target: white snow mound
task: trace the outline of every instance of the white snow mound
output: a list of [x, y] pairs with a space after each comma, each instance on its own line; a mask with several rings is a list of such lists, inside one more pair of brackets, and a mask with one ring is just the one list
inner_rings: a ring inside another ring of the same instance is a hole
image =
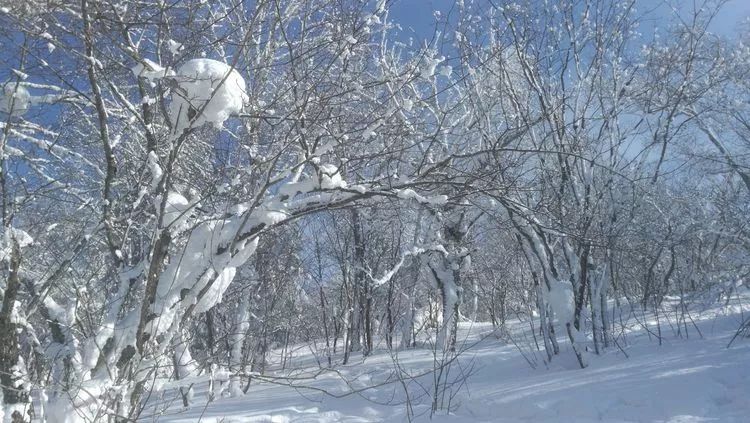
[[221, 127], [226, 120], [233, 114], [239, 113], [248, 99], [245, 80], [239, 73], [228, 64], [210, 59], [199, 58], [190, 60], [178, 68], [175, 78], [177, 86], [173, 91], [170, 112], [177, 135], [189, 127], [199, 127], [206, 123], [211, 123], [217, 127]]

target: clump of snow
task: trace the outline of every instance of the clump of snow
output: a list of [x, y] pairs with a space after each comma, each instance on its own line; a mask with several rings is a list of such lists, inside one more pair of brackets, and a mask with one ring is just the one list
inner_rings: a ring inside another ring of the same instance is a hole
[[445, 60], [445, 56], [435, 57], [425, 58], [425, 61], [420, 71], [421, 76], [426, 79], [431, 78], [435, 73], [438, 65]]
[[138, 64], [131, 69], [133, 73], [136, 77], [142, 77], [148, 79], [151, 83], [156, 79], [164, 78], [165, 77], [174, 75], [173, 71], [163, 67], [160, 65], [148, 59], [143, 59], [143, 62]]
[[10, 114], [13, 116], [21, 116], [28, 111], [31, 101], [31, 97], [28, 90], [22, 85], [15, 82], [8, 82], [3, 86], [2, 95], [0, 98], [0, 112]]
[[[318, 166], [318, 172], [311, 177], [300, 181], [289, 182], [283, 185], [279, 189], [279, 194], [283, 196], [292, 197], [299, 193], [304, 194], [317, 190], [324, 190], [343, 189], [348, 187], [347, 183], [343, 178], [338, 167], [332, 164], [323, 164]], [[274, 212], [281, 218], [287, 218], [286, 214], [279, 212]], [[364, 187], [358, 187], [354, 190], [364, 192]], [[276, 222], [270, 223], [275, 224]]]
[[177, 54], [183, 49], [183, 45], [175, 40], [170, 39], [166, 42], [168, 48], [172, 54], [176, 55]]
[[28, 79], [28, 74], [16, 69], [11, 69], [12, 73], [22, 80], [24, 80]]
[[373, 15], [368, 16], [366, 20], [366, 25], [370, 26], [368, 25], [380, 24], [382, 23], [380, 17], [375, 14], [371, 14]]
[[206, 312], [216, 304], [221, 303], [223, 299], [223, 295], [236, 275], [236, 267], [228, 267], [218, 274], [218, 275], [213, 283], [202, 297], [197, 303], [195, 307], [195, 312], [198, 313]]
[[447, 203], [448, 198], [444, 195], [438, 195], [430, 197], [426, 197], [419, 194], [412, 189], [408, 188], [407, 189], [397, 190], [396, 193], [397, 196], [402, 199], [412, 199], [418, 202], [423, 204], [436, 205], [442, 205]]
[[452, 74], [453, 69], [452, 66], [447, 65], [440, 67], [440, 74], [445, 77], [450, 77]]
[[402, 106], [405, 111], [410, 112], [413, 110], [414, 103], [413, 102], [411, 99], [404, 99], [402, 103]]
[[[162, 223], [164, 227], [170, 227], [179, 228], [185, 221], [189, 215], [188, 211], [193, 205], [188, 199], [181, 194], [175, 191], [169, 191], [167, 196], [162, 217]], [[155, 200], [155, 205], [158, 210], [161, 205], [161, 198], [157, 197]]]
[[26, 231], [16, 228], [11, 228], [10, 231], [11, 236], [15, 239], [18, 244], [19, 248], [24, 248], [32, 244], [34, 240]]
[[149, 151], [147, 159], [147, 165], [152, 176], [152, 182], [151, 186], [154, 190], [158, 185], [163, 175], [163, 170], [159, 164], [159, 160], [157, 154], [153, 151]]
[[367, 192], [367, 188], [365, 186], [358, 184], [357, 185], [353, 185], [349, 188], [361, 194], [363, 194]]
[[7, 228], [2, 239], [0, 239], [0, 263], [8, 258], [9, 258], [12, 250], [12, 243], [16, 242], [19, 248], [25, 248], [33, 243], [33, 238], [26, 232], [17, 228]]
[[209, 59], [200, 58], [189, 60], [178, 68], [175, 78], [178, 86], [173, 90], [170, 112], [176, 134], [180, 134], [184, 130], [190, 127], [197, 127], [210, 122], [217, 127], [221, 127], [226, 120], [233, 114], [239, 113], [249, 99], [246, 93], [246, 84], [244, 78], [234, 69], [225, 63]]
[[347, 188], [347, 183], [343, 179], [339, 170], [335, 165], [329, 164], [325, 164], [320, 166], [320, 189], [328, 189]]
[[367, 126], [363, 132], [363, 138], [366, 140], [373, 137], [377, 135], [377, 134], [376, 130], [381, 126], [381, 122], [382, 121], [378, 120]]
[[[200, 224], [192, 230], [188, 241], [179, 254], [180, 258], [169, 263], [161, 275], [157, 288], [156, 300], [152, 307], [153, 312], [160, 317], [149, 322], [145, 329], [157, 335], [166, 331], [171, 327], [180, 310], [188, 305], [193, 303], [195, 313], [203, 313], [222, 301], [223, 295], [236, 274], [236, 268], [245, 263], [256, 250], [259, 238], [247, 239], [236, 243], [234, 238], [245, 220], [243, 207], [239, 206], [236, 215], [224, 219], [207, 221]], [[252, 225], [274, 221], [282, 218], [282, 214], [258, 208], [247, 220]]]

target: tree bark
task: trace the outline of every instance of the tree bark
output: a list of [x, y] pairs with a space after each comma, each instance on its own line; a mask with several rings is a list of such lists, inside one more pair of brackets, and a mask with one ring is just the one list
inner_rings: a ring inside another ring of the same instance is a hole
[[18, 386], [21, 376], [26, 373], [18, 344], [17, 325], [14, 321], [14, 314], [18, 311], [14, 310], [20, 286], [19, 272], [21, 261], [20, 247], [15, 239], [11, 237], [11, 253], [8, 276], [6, 283], [4, 295], [0, 312], [0, 382], [2, 384], [4, 410], [14, 409], [13, 416], [13, 421], [21, 422], [26, 421], [23, 415], [16, 417], [19, 405], [25, 410], [29, 402], [29, 394], [27, 390]]

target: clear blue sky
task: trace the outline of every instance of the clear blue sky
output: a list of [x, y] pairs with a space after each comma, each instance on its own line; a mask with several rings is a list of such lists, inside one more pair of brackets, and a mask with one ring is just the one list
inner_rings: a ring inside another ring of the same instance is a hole
[[736, 33], [738, 28], [737, 27], [739, 23], [750, 18], [750, 0], [732, 0], [720, 13], [713, 25], [712, 31], [728, 36]]
[[[411, 27], [418, 36], [428, 36], [432, 34], [434, 21], [433, 11], [438, 10], [445, 13], [454, 4], [454, 0], [393, 0], [390, 16], [391, 20], [400, 23], [404, 28], [406, 34], [412, 35]], [[738, 25], [741, 21], [750, 18], [750, 0], [731, 0], [719, 14], [711, 27], [713, 32], [726, 36], [731, 36], [737, 33]], [[645, 10], [651, 7], [657, 7], [664, 4], [664, 0], [639, 0], [639, 10]], [[664, 24], [668, 23], [668, 8], [662, 7], [665, 17]], [[692, 7], [692, 0], [680, 0], [688, 7]], [[654, 22], [655, 27], [660, 23]], [[498, 0], [499, 4], [503, 0]]]

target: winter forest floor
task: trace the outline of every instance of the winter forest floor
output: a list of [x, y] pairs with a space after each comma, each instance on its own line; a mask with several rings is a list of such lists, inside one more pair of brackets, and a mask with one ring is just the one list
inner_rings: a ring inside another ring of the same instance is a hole
[[[750, 311], [750, 295], [735, 296], [728, 304], [691, 309], [690, 318], [678, 331], [676, 307], [667, 306], [659, 318], [663, 342], [659, 345], [656, 315], [622, 309], [614, 313], [616, 343], [599, 356], [588, 353], [589, 367], [583, 370], [579, 368], [569, 344], [560, 336], [560, 354], [549, 364], [544, 363], [543, 353], [536, 350], [529, 323], [516, 320], [508, 323], [506, 337], [495, 336], [491, 324], [466, 322], [461, 325], [463, 352], [442, 372], [429, 372], [435, 366], [435, 357], [428, 345], [391, 354], [384, 346], [365, 359], [356, 353], [348, 366], [335, 366], [335, 371], [321, 370], [310, 346], [300, 345], [287, 365], [296, 371], [270, 371], [267, 377], [254, 379], [247, 393], [239, 398], [222, 395], [213, 402], [207, 403], [208, 384], [205, 376], [196, 377], [193, 405], [184, 409], [172, 382], [164, 384], [142, 416], [142, 421], [175, 422], [369, 422], [429, 421], [436, 377], [447, 384], [440, 409], [431, 417], [434, 421], [484, 422], [747, 422], [750, 415], [750, 339], [736, 339], [730, 348], [726, 348], [742, 320]], [[405, 387], [409, 393], [409, 407], [405, 399]]]

